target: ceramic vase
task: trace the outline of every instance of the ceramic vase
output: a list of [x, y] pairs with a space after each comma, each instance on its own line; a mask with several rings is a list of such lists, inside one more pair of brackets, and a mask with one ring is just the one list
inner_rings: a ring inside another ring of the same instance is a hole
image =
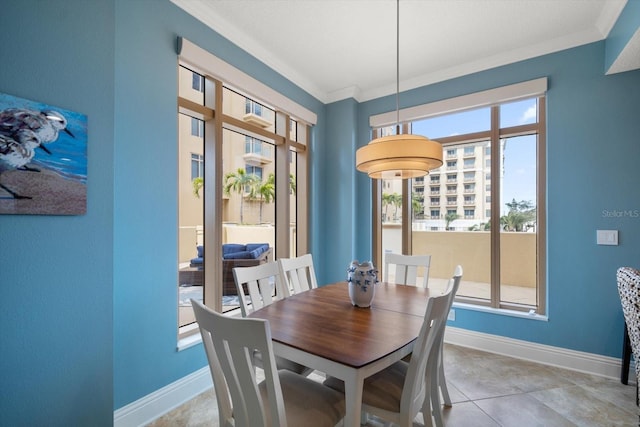
[[348, 291], [351, 302], [354, 306], [367, 308], [370, 307], [375, 294], [375, 286], [378, 281], [377, 276], [378, 271], [374, 267], [372, 261], [360, 263], [355, 259], [349, 266], [347, 279], [348, 285]]

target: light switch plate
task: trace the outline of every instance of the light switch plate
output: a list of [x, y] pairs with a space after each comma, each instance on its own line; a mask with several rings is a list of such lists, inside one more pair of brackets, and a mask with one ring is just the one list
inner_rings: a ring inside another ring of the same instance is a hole
[[597, 230], [597, 245], [618, 245], [618, 230]]

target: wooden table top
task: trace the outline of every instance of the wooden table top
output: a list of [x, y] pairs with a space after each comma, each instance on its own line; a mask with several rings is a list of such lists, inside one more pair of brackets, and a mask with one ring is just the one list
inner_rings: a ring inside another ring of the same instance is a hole
[[382, 283], [376, 285], [376, 293], [370, 308], [354, 307], [349, 300], [347, 282], [340, 282], [303, 292], [275, 302], [250, 314], [249, 317], [269, 320], [273, 340], [321, 357], [356, 368], [364, 366], [390, 354], [415, 340], [420, 330], [430, 291], [420, 287], [397, 285]]

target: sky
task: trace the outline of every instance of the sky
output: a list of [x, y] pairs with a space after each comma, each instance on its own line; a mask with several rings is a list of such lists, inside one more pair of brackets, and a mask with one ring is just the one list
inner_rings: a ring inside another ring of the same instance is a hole
[[[502, 192], [501, 215], [507, 214], [508, 208], [503, 204], [512, 200], [536, 202], [536, 136], [521, 136], [507, 139], [504, 150], [504, 169], [502, 185]], [[490, 126], [490, 107], [477, 109], [413, 122], [412, 127], [412, 133], [423, 135], [435, 140], [439, 137], [453, 136], [489, 130]], [[532, 123], [536, 123], [536, 99], [529, 99], [501, 105], [500, 128]]]

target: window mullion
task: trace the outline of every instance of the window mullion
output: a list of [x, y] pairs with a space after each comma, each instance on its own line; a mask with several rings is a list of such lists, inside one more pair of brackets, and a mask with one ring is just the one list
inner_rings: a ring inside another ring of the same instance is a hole
[[275, 205], [276, 212], [275, 217], [276, 229], [276, 258], [289, 258], [291, 253], [290, 246], [290, 206], [289, 187], [290, 165], [289, 161], [290, 139], [290, 117], [287, 113], [275, 112], [278, 119], [283, 121], [284, 127], [280, 130], [276, 130], [276, 133], [284, 132], [283, 144], [275, 145], [276, 161], [276, 165], [275, 169], [276, 177], [276, 192]]
[[[205, 142], [204, 146], [205, 164], [204, 180], [205, 184], [204, 199], [204, 245], [206, 252], [204, 259], [204, 288], [205, 304], [220, 312], [222, 312], [222, 228], [222, 191], [223, 187], [222, 166], [223, 124], [220, 115], [216, 115], [213, 120], [205, 122]], [[223, 94], [221, 81], [212, 81], [215, 89], [214, 106], [214, 111], [222, 111]]]
[[500, 169], [500, 135], [499, 131], [500, 119], [500, 110], [498, 105], [491, 108], [491, 219], [491, 291], [491, 307], [498, 308], [500, 305], [500, 209], [501, 203], [500, 196], [501, 192]]
[[538, 98], [538, 122], [537, 159], [537, 216], [536, 220], [538, 225], [537, 234], [537, 298], [538, 314], [546, 313], [546, 291], [547, 287], [546, 283], [546, 218], [546, 150], [546, 97], [542, 96]]

